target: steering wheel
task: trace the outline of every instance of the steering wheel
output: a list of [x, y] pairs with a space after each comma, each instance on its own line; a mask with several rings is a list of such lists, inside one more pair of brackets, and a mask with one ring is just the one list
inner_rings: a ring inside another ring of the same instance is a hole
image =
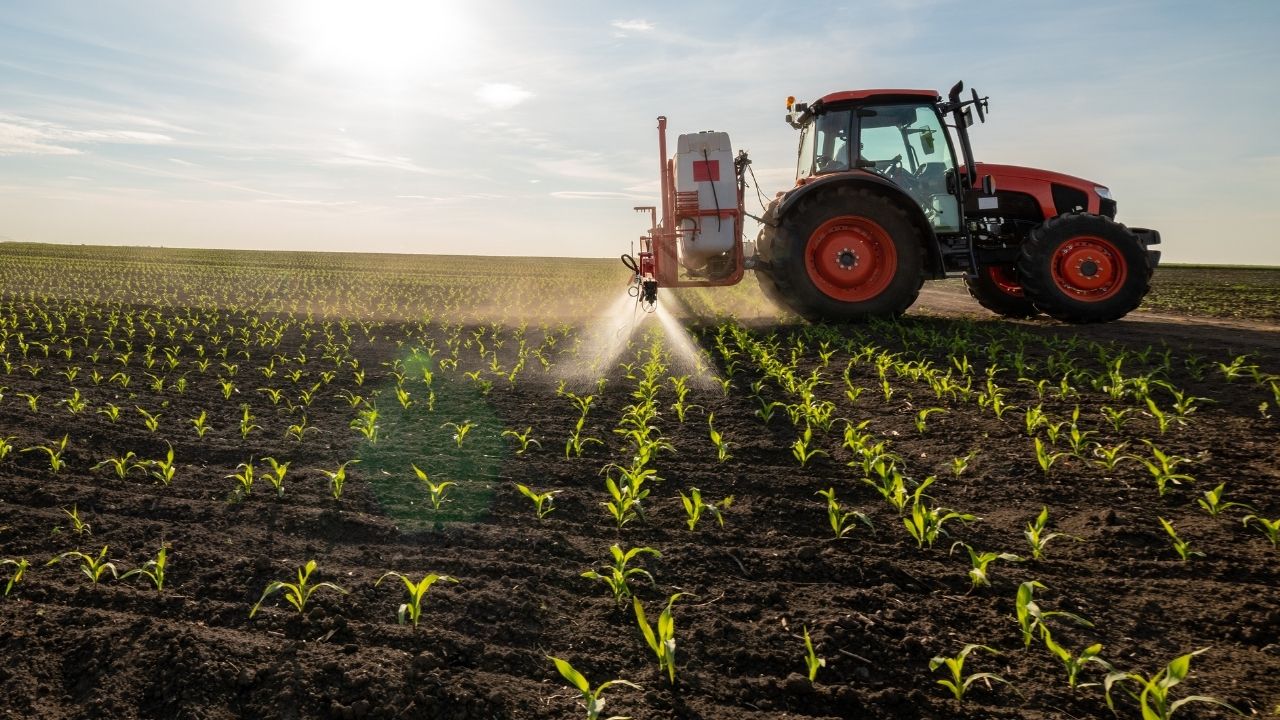
[[815, 169], [819, 172], [825, 172], [847, 170], [846, 164], [835, 159], [824, 155], [819, 155], [815, 157], [814, 164]]
[[902, 163], [902, 156], [898, 155], [888, 162], [889, 164], [883, 174], [892, 181], [905, 189], [911, 189], [917, 184], [918, 178], [907, 170]]

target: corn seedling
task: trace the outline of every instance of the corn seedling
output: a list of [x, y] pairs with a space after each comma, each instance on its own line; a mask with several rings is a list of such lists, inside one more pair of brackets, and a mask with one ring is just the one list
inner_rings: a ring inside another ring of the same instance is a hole
[[61, 471], [65, 464], [62, 458], [68, 443], [68, 435], [64, 435], [56, 449], [49, 446], [37, 446], [19, 450], [23, 453], [27, 452], [42, 451], [48, 456], [50, 468], [52, 472], [57, 473]]
[[1058, 616], [1086, 627], [1093, 627], [1092, 623], [1081, 616], [1065, 611], [1044, 611], [1034, 599], [1034, 589], [1047, 589], [1040, 581], [1031, 580], [1020, 584], [1015, 599], [1015, 615], [1024, 639], [1024, 646], [1029, 648], [1036, 631], [1047, 632], [1045, 621], [1054, 616]]
[[16, 439], [13, 435], [6, 437], [0, 437], [0, 460], [3, 460], [13, 449], [12, 441]]
[[273, 581], [267, 585], [260, 600], [252, 607], [249, 616], [250, 620], [254, 617], [262, 604], [270, 596], [278, 592], [284, 591], [286, 600], [295, 607], [300, 614], [305, 612], [305, 607], [314, 593], [322, 588], [336, 591], [342, 594], [347, 594], [346, 590], [330, 582], [310, 583], [310, 577], [316, 568], [315, 560], [309, 560], [305, 565], [297, 570], [298, 583], [288, 583], [280, 581]]
[[794, 441], [791, 446], [793, 455], [797, 460], [802, 468], [806, 467], [808, 462], [815, 457], [819, 455], [827, 455], [828, 453], [824, 450], [810, 447], [813, 440], [812, 428], [806, 423], [805, 429], [801, 437]]
[[1056, 532], [1044, 533], [1049, 516], [1047, 506], [1044, 506], [1034, 521], [1028, 523], [1024, 535], [1032, 552], [1032, 559], [1037, 560], [1043, 559], [1045, 548], [1049, 542], [1059, 537], [1063, 537], [1079, 541], [1079, 538]]
[[680, 492], [681, 501], [687, 516], [686, 521], [690, 531], [694, 531], [703, 513], [707, 512], [715, 517], [719, 526], [723, 527], [724, 523], [721, 508], [727, 509], [733, 502], [732, 496], [725, 498], [718, 503], [706, 504], [702, 499], [701, 493], [698, 488], [692, 487], [688, 496]]
[[96, 470], [105, 467], [110, 467], [120, 480], [125, 480], [128, 472], [135, 468], [146, 469], [143, 465], [139, 463], [136, 454], [129, 450], [124, 456], [106, 459], [94, 465], [92, 469]]
[[1101, 412], [1116, 433], [1121, 433], [1129, 418], [1129, 416], [1135, 411], [1131, 408], [1117, 410], [1108, 406], [1101, 406]]
[[924, 434], [927, 429], [927, 420], [930, 415], [938, 413], [943, 413], [948, 412], [943, 408], [935, 407], [933, 408], [925, 408], [918, 411], [914, 419], [914, 423], [917, 430], [920, 434]]
[[448, 488], [456, 485], [456, 482], [448, 481], [442, 481], [438, 483], [433, 483], [425, 472], [413, 465], [411, 465], [417, 477], [426, 487], [428, 491], [430, 501], [434, 511], [438, 513], [446, 498]]
[[91, 526], [83, 520], [78, 511], [78, 507], [74, 505], [71, 510], [62, 509], [71, 522], [71, 529], [78, 535], [91, 534]]
[[354, 429], [362, 435], [371, 445], [377, 442], [379, 426], [377, 421], [379, 414], [378, 410], [374, 407], [370, 407], [357, 413], [357, 417], [350, 422], [350, 427]]
[[1243, 518], [1243, 524], [1246, 528], [1252, 525], [1257, 525], [1259, 531], [1269, 540], [1273, 547], [1277, 547], [1280, 542], [1280, 518], [1269, 520], [1260, 516], [1251, 514]]
[[988, 565], [997, 559], [1020, 563], [1024, 558], [1011, 553], [981, 552], [977, 551], [969, 544], [958, 541], [951, 546], [951, 554], [958, 545], [965, 548], [971, 562], [971, 567], [968, 573], [971, 583], [971, 589], [976, 589], [990, 584], [987, 572]]
[[26, 570], [29, 566], [29, 562], [24, 558], [20, 558], [14, 559], [10, 558], [6, 558], [0, 561], [0, 567], [8, 565], [13, 566], [13, 570], [7, 582], [4, 595], [8, 596], [15, 585], [17, 585], [23, 578]]
[[151, 469], [151, 476], [166, 486], [169, 486], [172, 482], [176, 472], [176, 467], [174, 463], [174, 451], [172, 445], [165, 441], [168, 447], [165, 458], [161, 459], [145, 461], [145, 465]]
[[[655, 471], [645, 468], [634, 470], [615, 465], [606, 468], [606, 489], [611, 499], [603, 503], [619, 529], [629, 522], [639, 517], [641, 510], [641, 503], [649, 494], [649, 490], [642, 487], [650, 477], [656, 477]], [[624, 483], [620, 484], [613, 477], [611, 469], [618, 470]]]
[[198, 437], [203, 438], [206, 433], [211, 429], [207, 423], [207, 412], [202, 409], [199, 416], [190, 420], [191, 423], [194, 427]]
[[1166, 454], [1149, 441], [1144, 440], [1152, 452], [1152, 459], [1136, 458], [1144, 465], [1155, 480], [1160, 497], [1165, 494], [1168, 483], [1178, 485], [1185, 481], [1189, 483], [1194, 481], [1194, 477], [1188, 474], [1178, 472], [1179, 466], [1190, 461], [1186, 458], [1170, 454]]
[[516, 482], [515, 486], [520, 493], [531, 500], [534, 504], [536, 517], [540, 520], [550, 513], [555, 509], [554, 504], [554, 496], [560, 491], [548, 491], [541, 493], [536, 493], [526, 485]]
[[617, 603], [621, 604], [624, 599], [633, 596], [629, 584], [629, 578], [636, 575], [646, 578], [652, 585], [654, 581], [650, 573], [641, 568], [627, 567], [628, 563], [639, 554], [647, 554], [657, 558], [661, 558], [661, 552], [649, 547], [636, 547], [624, 552], [618, 544], [610, 546], [611, 564], [600, 567], [601, 572], [587, 571], [580, 576], [588, 579], [602, 581], [609, 587]]
[[978, 519], [973, 515], [959, 512], [938, 506], [928, 507], [924, 501], [926, 497], [922, 492], [936, 480], [933, 476], [929, 476], [918, 486], [912, 496], [911, 516], [903, 519], [904, 525], [913, 539], [917, 541], [919, 548], [932, 547], [939, 536], [947, 535], [943, 526], [952, 519], [967, 523]]
[[120, 416], [120, 408], [112, 403], [107, 403], [104, 407], [97, 409], [95, 412], [106, 417], [109, 422], [114, 423], [118, 421]]
[[78, 414], [84, 410], [87, 406], [87, 402], [82, 397], [78, 389], [73, 389], [73, 395], [61, 401], [67, 408], [71, 414]]
[[152, 582], [158, 592], [162, 592], [165, 580], [165, 575], [167, 563], [167, 548], [162, 547], [158, 552], [155, 558], [146, 562], [141, 566], [127, 572], [120, 576], [119, 580], [125, 580], [136, 575], [140, 575]]
[[65, 552], [54, 557], [47, 562], [45, 566], [50, 566], [58, 563], [67, 558], [73, 558], [79, 561], [81, 571], [90, 579], [92, 583], [97, 584], [105, 573], [109, 570], [113, 578], [118, 578], [117, 568], [113, 563], [106, 561], [108, 547], [104, 546], [96, 557], [76, 551]]
[[409, 576], [394, 571], [383, 574], [375, 583], [375, 588], [388, 577], [395, 577], [402, 581], [408, 595], [408, 600], [399, 606], [397, 613], [398, 622], [402, 625], [411, 623], [415, 628], [419, 625], [423, 604], [430, 589], [437, 581], [444, 581], [458, 583], [456, 579], [446, 575], [430, 574], [425, 575], [421, 580], [415, 583]]
[[466, 437], [470, 430], [474, 428], [475, 424], [468, 420], [460, 424], [449, 422], [442, 424], [440, 428], [450, 428], [454, 431], [453, 438], [457, 448], [461, 448]]
[[676, 593], [671, 596], [666, 606], [660, 615], [656, 625], [649, 625], [639, 598], [633, 598], [633, 604], [638, 625], [647, 644], [656, 655], [660, 672], [664, 669], [668, 671], [670, 683], [675, 684], [675, 653], [676, 643], [674, 635], [674, 621], [671, 611], [673, 603], [684, 593]]
[[964, 676], [964, 665], [968, 656], [975, 650], [983, 650], [995, 655], [1001, 654], [996, 650], [988, 646], [977, 644], [966, 644], [955, 657], [937, 656], [930, 660], [929, 667], [931, 671], [935, 671], [939, 668], [945, 666], [951, 677], [935, 681], [949, 690], [958, 703], [962, 703], [971, 685], [979, 680], [984, 681], [990, 688], [990, 682], [994, 681], [1003, 683], [1012, 686], [1008, 681], [994, 674], [986, 672], [976, 673]]
[[1137, 460], [1133, 456], [1122, 453], [1129, 446], [1127, 441], [1111, 447], [1107, 447], [1100, 445], [1093, 446], [1093, 454], [1098, 458], [1097, 463], [1099, 466], [1108, 471], [1112, 471], [1118, 466], [1120, 462], [1127, 460]]
[[[583, 695], [583, 700], [587, 713], [587, 720], [598, 720], [605, 706], [604, 691], [613, 685], [621, 685], [638, 690], [643, 689], [639, 686], [626, 680], [616, 679], [603, 682], [593, 690], [588, 680], [567, 661], [551, 656], [547, 656], [555, 665], [560, 674]], [[615, 716], [606, 720], [629, 720], [626, 718]]]
[[235, 479], [239, 484], [237, 490], [237, 494], [247, 496], [251, 494], [251, 490], [255, 480], [255, 471], [252, 458], [248, 463], [241, 463], [237, 465], [237, 469], [241, 472], [226, 475], [225, 477]]
[[38, 412], [38, 401], [40, 397], [40, 394], [22, 393], [18, 393], [19, 396], [26, 399], [31, 412], [34, 413]]
[[135, 406], [137, 411], [144, 417], [144, 424], [150, 432], [157, 432], [159, 425], [161, 416], [160, 413], [151, 413], [140, 407]]
[[285, 435], [287, 439], [292, 439], [299, 443], [303, 442], [307, 432], [319, 432], [318, 428], [309, 425], [307, 417], [303, 415], [299, 422], [294, 424], [290, 424], [286, 429]]
[[279, 498], [284, 496], [283, 481], [286, 473], [291, 462], [280, 463], [273, 457], [266, 457], [262, 460], [267, 463], [271, 469], [264, 476], [276, 491]]
[[803, 638], [806, 651], [805, 661], [808, 674], [808, 678], [811, 683], [815, 683], [818, 670], [826, 665], [825, 659], [818, 657], [806, 626], [803, 629]]
[[728, 452], [729, 444], [713, 426], [714, 413], [709, 413], [708, 418], [709, 438], [716, 450], [718, 462], [723, 463], [732, 456]]
[[1043, 442], [1038, 436], [1034, 440], [1036, 460], [1044, 475], [1049, 475], [1052, 467], [1059, 459], [1068, 455], [1066, 452], [1053, 452]]
[[951, 461], [950, 466], [953, 476], [958, 480], [962, 474], [966, 471], [971, 461], [979, 454], [979, 450], [974, 450], [966, 455], [954, 457]]
[[[1215, 705], [1242, 714], [1234, 707], [1216, 698], [1200, 695], [1192, 695], [1174, 700], [1170, 697], [1170, 690], [1188, 675], [1191, 658], [1205, 652], [1209, 649], [1203, 648], [1176, 658], [1153, 676], [1147, 677], [1137, 672], [1120, 671], [1109, 673], [1104, 680], [1105, 697], [1108, 707], [1116, 711], [1112, 691], [1117, 684], [1124, 683], [1123, 689], [1138, 704], [1143, 720], [1171, 720], [1175, 712], [1186, 704], [1194, 702]], [[1127, 684], [1136, 685], [1137, 689], [1129, 688]]]
[[519, 449], [516, 452], [517, 455], [524, 454], [530, 445], [534, 445], [541, 449], [541, 445], [539, 441], [531, 437], [531, 425], [522, 433], [512, 429], [503, 430], [501, 437], [513, 437], [519, 445]]
[[834, 487], [824, 491], [818, 491], [814, 493], [826, 499], [827, 513], [829, 525], [836, 539], [841, 539], [853, 531], [854, 527], [853, 521], [858, 520], [874, 531], [874, 526], [867, 515], [857, 510], [844, 510], [837, 501]]
[[1041, 635], [1046, 648], [1062, 662], [1067, 673], [1069, 688], [1085, 687], [1094, 684], [1079, 685], [1079, 673], [1090, 663], [1098, 664], [1109, 672], [1114, 670], [1113, 666], [1099, 656], [1103, 647], [1100, 643], [1089, 646], [1075, 655], [1055, 641], [1047, 628], [1041, 628]]
[[1224, 511], [1233, 507], [1237, 507], [1248, 510], [1254, 510], [1248, 504], [1236, 502], [1224, 502], [1225, 482], [1220, 484], [1213, 489], [1203, 493], [1203, 498], [1197, 499], [1197, 503], [1211, 516], [1217, 516]]
[[341, 500], [341, 498], [346, 480], [347, 480], [346, 471], [348, 465], [359, 463], [359, 459], [352, 459], [343, 463], [334, 471], [320, 470], [329, 481], [331, 494], [335, 500]]

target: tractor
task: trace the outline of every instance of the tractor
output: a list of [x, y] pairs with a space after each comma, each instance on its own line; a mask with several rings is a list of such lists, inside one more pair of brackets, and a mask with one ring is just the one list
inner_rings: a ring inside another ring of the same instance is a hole
[[[1140, 305], [1160, 256], [1160, 233], [1115, 222], [1117, 205], [1107, 186], [1061, 173], [1024, 167], [975, 162], [968, 133], [975, 117], [985, 123], [989, 100], [973, 91], [964, 99], [962, 81], [944, 98], [934, 90], [884, 89], [835, 92], [806, 105], [788, 97], [786, 121], [799, 132], [795, 186], [772, 199], [759, 217], [744, 212], [744, 195], [751, 161], [744, 151], [734, 155], [726, 132], [706, 132], [678, 135], [674, 156], [667, 157], [666, 117], [658, 117], [661, 205], [635, 208], [649, 214], [651, 226], [636, 255], [622, 256], [634, 276], [631, 291], [646, 308], [653, 308], [659, 287], [724, 286], [739, 282], [752, 269], [766, 298], [811, 321], [852, 322], [900, 316], [916, 301], [924, 279], [963, 278], [971, 295], [985, 308], [1008, 318], [1030, 318], [1042, 313], [1068, 323], [1108, 322], [1122, 317]], [[743, 240], [744, 218], [756, 219], [762, 227], [750, 253]]]

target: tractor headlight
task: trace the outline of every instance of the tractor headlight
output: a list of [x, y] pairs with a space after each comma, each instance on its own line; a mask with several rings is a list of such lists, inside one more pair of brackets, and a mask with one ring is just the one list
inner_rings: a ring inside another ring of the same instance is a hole
[[1111, 194], [1109, 188], [1101, 186], [1095, 186], [1094, 189], [1100, 198], [1108, 200], [1112, 200], [1114, 199]]

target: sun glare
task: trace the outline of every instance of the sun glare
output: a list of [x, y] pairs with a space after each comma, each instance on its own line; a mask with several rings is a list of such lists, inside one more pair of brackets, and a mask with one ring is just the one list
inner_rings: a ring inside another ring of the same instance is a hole
[[432, 0], [365, 0], [358, 2], [339, 0], [297, 0], [290, 4], [288, 13], [280, 19], [282, 27], [277, 27], [296, 48], [304, 64], [363, 81], [400, 81], [455, 70], [463, 63], [471, 31], [457, 3]]

